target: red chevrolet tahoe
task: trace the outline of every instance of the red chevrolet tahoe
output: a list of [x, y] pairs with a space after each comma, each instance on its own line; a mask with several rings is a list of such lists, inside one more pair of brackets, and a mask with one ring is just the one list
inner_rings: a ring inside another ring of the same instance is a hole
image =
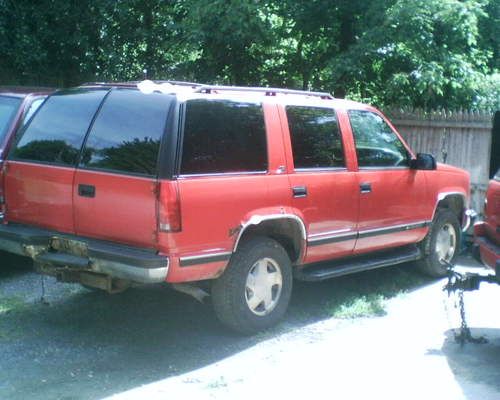
[[474, 225], [474, 242], [478, 245], [480, 260], [486, 265], [496, 271], [498, 278], [500, 278], [500, 169], [489, 183], [486, 195], [484, 214], [485, 216], [484, 221], [479, 222]]
[[437, 164], [431, 155], [414, 154], [384, 115], [372, 106], [333, 98], [329, 94], [267, 88], [243, 88], [146, 81], [138, 84], [90, 84], [52, 94], [19, 136], [3, 168], [3, 222], [0, 226], [0, 249], [32, 257], [39, 272], [65, 280], [112, 291], [122, 289], [131, 283], [169, 282], [178, 289], [195, 294], [210, 288], [214, 308], [221, 321], [231, 328], [248, 334], [274, 325], [284, 315], [291, 295], [293, 279], [321, 280], [359, 271], [415, 260], [430, 275], [441, 276], [447, 272], [445, 262], [452, 262], [458, 253], [461, 227], [465, 225], [469, 191], [469, 175], [458, 168]]

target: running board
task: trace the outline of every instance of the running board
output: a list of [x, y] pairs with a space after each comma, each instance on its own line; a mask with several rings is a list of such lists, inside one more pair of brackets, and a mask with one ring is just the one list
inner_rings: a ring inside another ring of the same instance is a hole
[[325, 262], [315, 264], [311, 264], [300, 267], [296, 270], [294, 275], [297, 279], [305, 281], [319, 281], [354, 273], [384, 267], [417, 260], [421, 258], [422, 254], [418, 247], [413, 245], [382, 252], [372, 253], [360, 256]]

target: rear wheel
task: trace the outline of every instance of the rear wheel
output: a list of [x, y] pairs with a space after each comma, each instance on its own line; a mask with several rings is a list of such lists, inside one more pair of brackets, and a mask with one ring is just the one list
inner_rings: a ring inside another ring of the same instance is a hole
[[443, 209], [437, 211], [428, 234], [422, 243], [422, 249], [424, 256], [418, 263], [419, 268], [425, 273], [434, 277], [442, 277], [447, 275], [447, 263], [453, 264], [459, 252], [461, 232], [459, 223], [455, 214], [449, 210]]
[[233, 256], [229, 265], [223, 275], [212, 284], [212, 299], [215, 311], [220, 321], [233, 330], [246, 334], [251, 334], [275, 325], [282, 317], [286, 310], [290, 299], [292, 287], [292, 274], [290, 260], [286, 252], [280, 244], [271, 238], [254, 238], [245, 243], [241, 247]]

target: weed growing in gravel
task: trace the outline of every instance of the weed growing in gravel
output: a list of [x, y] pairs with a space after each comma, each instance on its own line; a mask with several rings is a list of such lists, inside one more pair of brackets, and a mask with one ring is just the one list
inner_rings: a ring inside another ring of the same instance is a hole
[[346, 319], [353, 318], [377, 316], [382, 316], [386, 314], [385, 307], [385, 299], [382, 295], [376, 294], [370, 294], [357, 297], [354, 297], [348, 301], [344, 301], [343, 303], [332, 306], [332, 316], [336, 318], [341, 318]]
[[326, 310], [329, 315], [338, 318], [352, 318], [382, 316], [386, 313], [385, 306], [388, 299], [402, 295], [408, 291], [428, 282], [428, 278], [424, 277], [413, 270], [410, 265], [406, 265], [379, 270], [366, 272], [349, 276], [339, 279], [335, 286], [333, 296], [327, 301]]
[[15, 296], [3, 297], [5, 296], [0, 295], [0, 315], [15, 311], [19, 309], [25, 305], [25, 303], [22, 298]]
[[17, 337], [19, 333], [19, 328], [16, 323], [12, 324], [8, 322], [11, 320], [7, 317], [7, 314], [21, 310], [26, 304], [21, 297], [15, 296], [5, 296], [0, 293], [0, 322], [3, 322], [0, 325], [0, 341], [8, 339], [12, 337]]

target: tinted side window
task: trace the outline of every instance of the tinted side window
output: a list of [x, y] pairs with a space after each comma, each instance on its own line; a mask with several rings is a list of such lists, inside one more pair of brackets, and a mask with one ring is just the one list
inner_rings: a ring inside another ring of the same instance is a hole
[[360, 110], [350, 110], [348, 113], [355, 141], [359, 167], [382, 167], [405, 166], [409, 166], [409, 155], [406, 149], [400, 140], [385, 121], [378, 115], [372, 112]]
[[50, 97], [38, 111], [25, 129], [12, 153], [12, 157], [16, 159], [53, 163], [61, 165], [72, 165], [76, 164], [83, 141], [92, 119], [107, 91], [101, 90], [73, 90], [64, 92], [60, 92]]
[[345, 164], [341, 137], [335, 111], [331, 109], [314, 107], [296, 106], [287, 106], [286, 111], [291, 139], [294, 162], [295, 169], [312, 168], [321, 168], [344, 167]]
[[181, 169], [181, 174], [200, 174], [253, 171], [267, 171], [267, 147], [265, 126], [262, 108], [260, 104], [225, 100], [192, 100], [187, 102], [186, 111]]
[[155, 175], [160, 144], [163, 134], [172, 97], [158, 93], [144, 94], [137, 90], [125, 89], [112, 91], [106, 99], [95, 121], [87, 140], [80, 165], [84, 167], [150, 175]]
[[18, 98], [11, 97], [5, 96], [0, 96], [0, 144], [9, 128], [14, 117], [20, 105], [22, 100]]

